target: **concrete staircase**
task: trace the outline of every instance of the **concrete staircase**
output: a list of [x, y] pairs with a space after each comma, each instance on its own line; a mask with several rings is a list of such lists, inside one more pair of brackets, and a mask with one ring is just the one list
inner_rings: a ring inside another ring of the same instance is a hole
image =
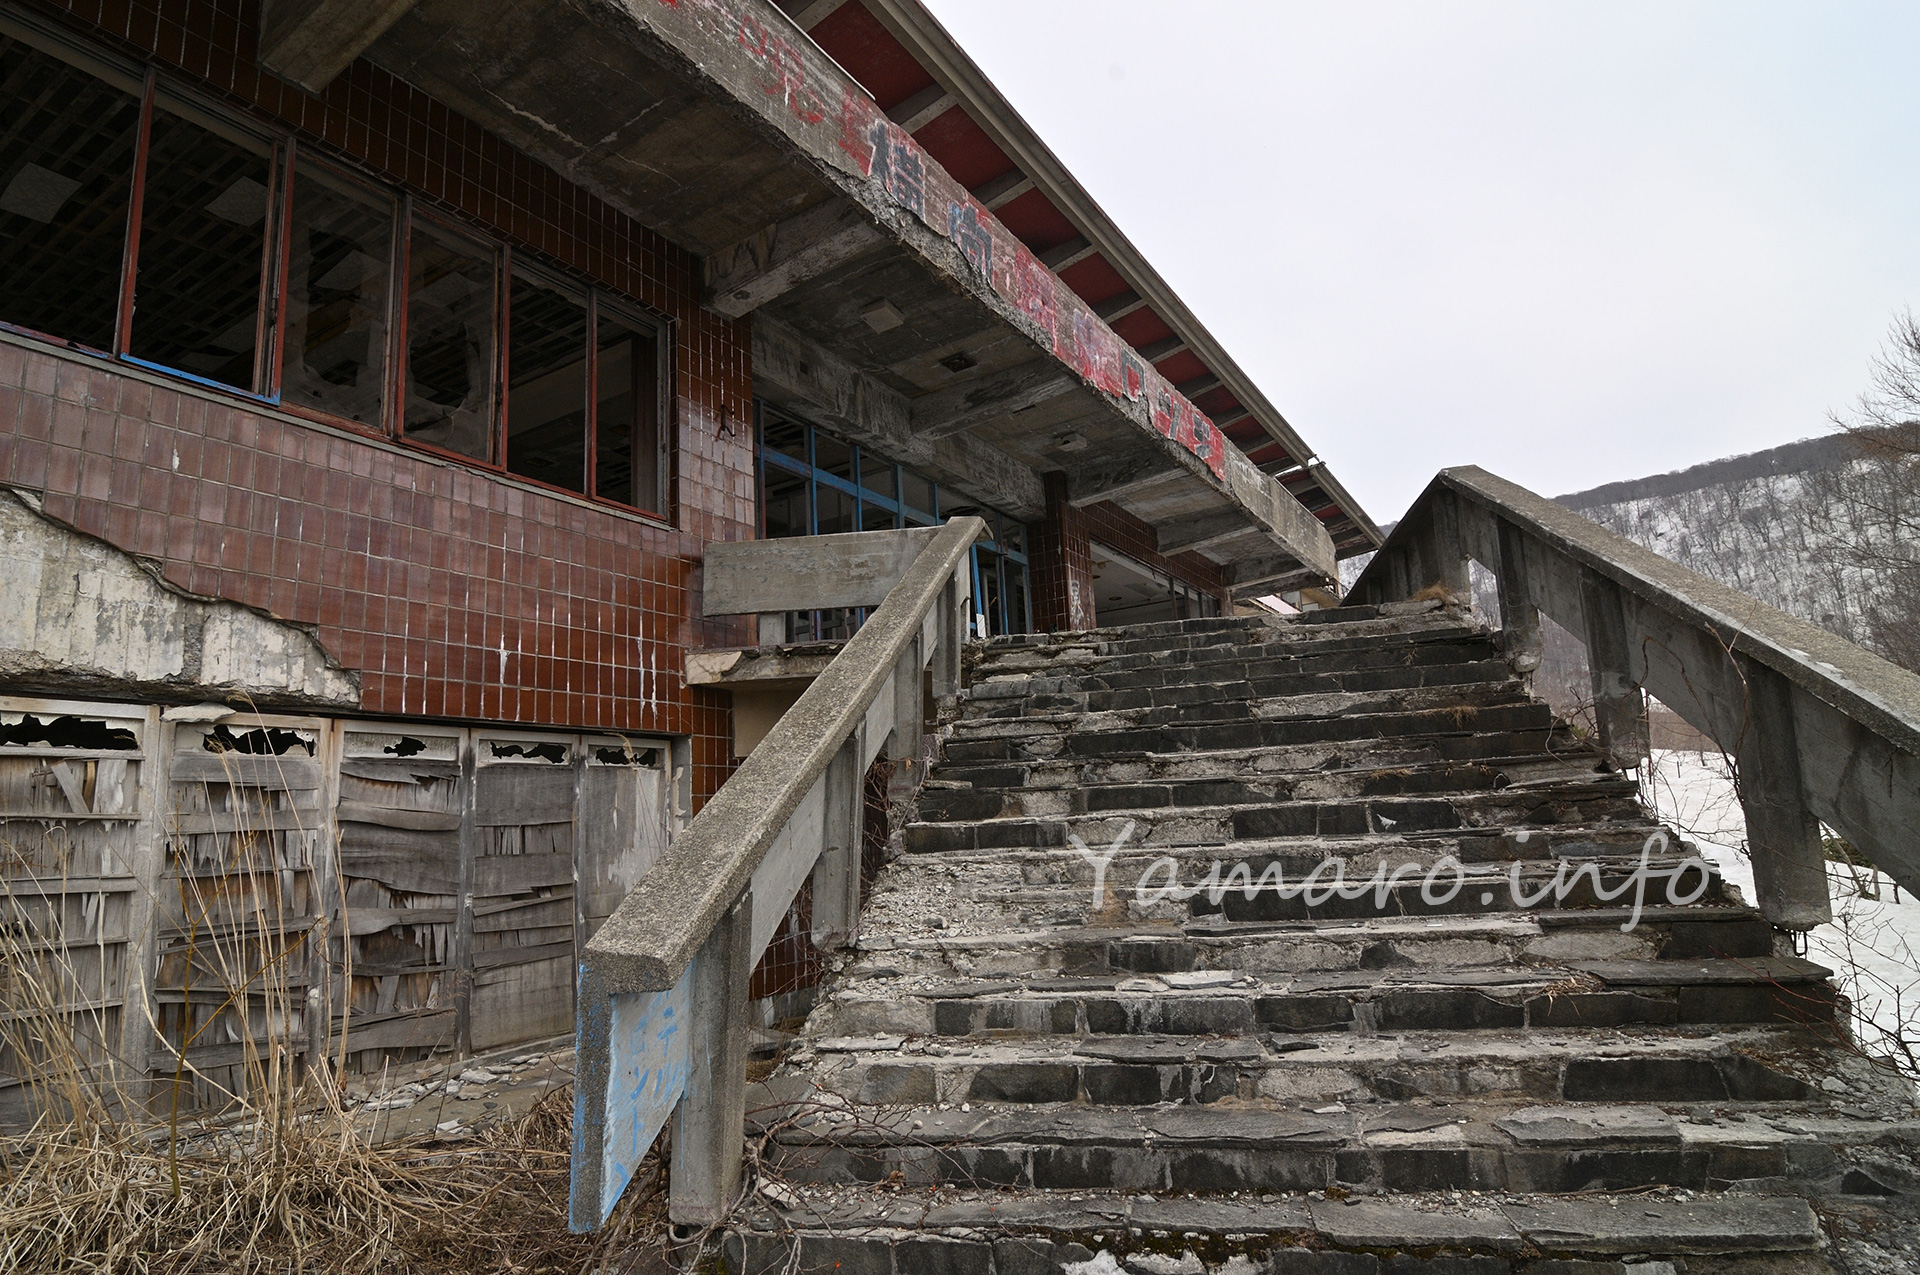
[[[864, 915], [862, 935], [776, 1074], [748, 1096], [761, 1132], [762, 1187], [726, 1243], [732, 1271], [1170, 1273], [1593, 1275], [1849, 1270], [1835, 1227], [1920, 1263], [1903, 1220], [1920, 1213], [1911, 1090], [1849, 1047], [1829, 980], [1716, 876], [1654, 877], [1636, 904], [1635, 869], [1673, 870], [1690, 852], [1508, 668], [1495, 636], [1438, 602], [1268, 618], [1227, 618], [995, 640], [972, 649], [970, 686], [902, 840]], [[1277, 870], [1290, 893], [1241, 888]]]

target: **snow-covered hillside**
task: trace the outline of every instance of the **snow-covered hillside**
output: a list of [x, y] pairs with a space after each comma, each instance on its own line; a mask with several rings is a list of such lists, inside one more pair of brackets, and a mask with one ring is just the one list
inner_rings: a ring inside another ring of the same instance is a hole
[[1676, 562], [1856, 642], [1863, 639], [1867, 582], [1835, 552], [1834, 513], [1809, 475], [1858, 464], [1848, 438], [1842, 435], [1816, 439], [1666, 474], [1558, 497], [1558, 502]]

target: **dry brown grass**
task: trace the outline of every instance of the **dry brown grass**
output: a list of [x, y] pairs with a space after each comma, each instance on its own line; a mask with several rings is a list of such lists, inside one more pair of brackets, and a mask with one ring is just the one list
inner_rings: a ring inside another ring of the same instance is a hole
[[246, 1096], [213, 1113], [169, 1111], [143, 1078], [122, 1076], [89, 1060], [87, 1015], [60, 1004], [61, 972], [0, 927], [0, 961], [10, 970], [0, 1002], [0, 1039], [21, 1062], [37, 1124], [0, 1140], [0, 1274], [252, 1275], [266, 1272], [387, 1273], [438, 1272], [620, 1272], [646, 1261], [664, 1229], [657, 1166], [646, 1166], [609, 1226], [596, 1236], [573, 1236], [566, 1227], [572, 1091], [555, 1091], [523, 1117], [454, 1142], [426, 1137], [375, 1144], [344, 1102], [334, 1081], [295, 1065], [290, 1044], [271, 1040], [252, 1064]]

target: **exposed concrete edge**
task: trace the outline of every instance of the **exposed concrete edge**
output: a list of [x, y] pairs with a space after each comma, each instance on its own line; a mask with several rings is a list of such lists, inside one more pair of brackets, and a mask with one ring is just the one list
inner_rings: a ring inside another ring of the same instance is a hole
[[[1669, 560], [1571, 510], [1475, 466], [1443, 469], [1411, 508], [1422, 508], [1442, 486], [1511, 520], [1572, 559], [1603, 574], [1656, 609], [1716, 632], [1733, 648], [1758, 660], [1910, 754], [1920, 756], [1920, 677], [1855, 644]], [[1386, 570], [1384, 556], [1369, 564], [1350, 592], [1354, 596]], [[1416, 518], [1403, 518], [1385, 547], [1406, 543], [1418, 531]]]
[[783, 688], [804, 686], [823, 673], [844, 644], [833, 642], [716, 649], [688, 650], [685, 662], [688, 685], [724, 690], [739, 688]]
[[780, 832], [879, 693], [973, 543], [986, 533], [985, 522], [974, 516], [949, 521], [888, 598], [714, 796], [586, 946], [581, 963], [605, 994], [670, 989], [709, 935], [746, 888]]
[[[1337, 573], [1331, 539], [1312, 513], [1251, 462], [1198, 408], [1116, 335], [1104, 321], [906, 133], [885, 116], [864, 89], [821, 52], [789, 17], [766, 0], [650, 0], [628, 10], [638, 24], [655, 35], [691, 79], [713, 83], [741, 111], [813, 162], [820, 174], [953, 289], [977, 301], [1073, 374], [1111, 410], [1160, 442], [1165, 452], [1230, 501], [1243, 505], [1279, 546], [1331, 580]], [[901, 175], [917, 169], [918, 181]]]
[[[44, 595], [39, 579], [30, 598], [22, 580], [11, 581], [8, 616], [0, 619], [0, 635], [31, 636], [31, 646], [0, 637], [0, 674], [10, 689], [33, 693], [169, 703], [238, 702], [249, 708], [290, 708], [358, 711], [362, 705], [360, 673], [339, 663], [323, 646], [315, 629], [227, 599], [198, 595], [165, 578], [159, 563], [128, 552], [47, 513], [39, 493], [10, 486], [1, 489], [0, 503], [26, 513], [30, 526], [43, 526], [51, 536], [73, 542], [97, 560], [93, 572], [73, 568], [73, 576], [54, 583], [62, 600], [91, 597], [98, 603], [92, 635], [109, 639], [70, 659], [47, 649], [50, 634], [39, 626], [39, 605]], [[143, 644], [137, 636], [104, 634], [106, 607], [117, 605], [125, 613], [149, 610], [161, 625], [179, 625], [178, 649], [164, 637]], [[50, 622], [69, 627], [86, 618], [77, 604]], [[290, 649], [268, 664], [259, 657], [272, 654], [270, 636], [279, 635]], [[0, 524], [15, 521], [0, 507]], [[144, 655], [155, 661], [142, 668], [136, 661]], [[11, 555], [0, 552], [0, 571]], [[107, 592], [117, 588], [122, 596], [109, 599]]]

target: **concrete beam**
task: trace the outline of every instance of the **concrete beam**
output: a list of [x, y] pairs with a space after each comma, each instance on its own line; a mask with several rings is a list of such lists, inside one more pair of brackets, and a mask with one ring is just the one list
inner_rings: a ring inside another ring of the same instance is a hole
[[1152, 456], [1079, 472], [1069, 471], [1070, 504], [1078, 508], [1105, 501], [1117, 501], [1185, 481], [1196, 481], [1185, 469], [1164, 457]]
[[791, 10], [790, 17], [801, 30], [809, 32], [843, 6], [849, 0], [806, 0]]
[[1241, 599], [1283, 592], [1316, 583], [1322, 578], [1316, 570], [1302, 567], [1298, 560], [1286, 554], [1269, 554], [1239, 560], [1231, 564], [1228, 571], [1230, 588], [1235, 598]]
[[991, 179], [972, 189], [970, 193], [989, 211], [996, 211], [1035, 188], [1033, 179], [1017, 169], [1015, 169]]
[[864, 211], [835, 198], [775, 224], [706, 258], [704, 265], [706, 287], [704, 304], [727, 318], [737, 318], [782, 295], [798, 285], [838, 267], [883, 243], [884, 237]]
[[1030, 522], [1044, 516], [1045, 502], [1041, 482], [1031, 467], [978, 438], [963, 434], [937, 440], [914, 432], [909, 399], [798, 332], [762, 314], [752, 320], [752, 347], [755, 392], [775, 403], [797, 410], [856, 444], [871, 448], [914, 468], [970, 498]]
[[1167, 555], [1206, 549], [1237, 540], [1255, 537], [1265, 539], [1264, 529], [1251, 522], [1242, 510], [1230, 509], [1222, 512], [1197, 516], [1161, 525], [1157, 530], [1159, 552]]
[[1057, 274], [1094, 255], [1100, 250], [1084, 237], [1077, 237], [1037, 255], [1041, 262]]
[[266, 0], [263, 7], [258, 59], [267, 70], [318, 95], [413, 6], [416, 0]]
[[1105, 322], [1111, 324], [1145, 307], [1148, 302], [1136, 292], [1129, 290], [1090, 307], [1096, 315]]
[[938, 532], [938, 527], [915, 528], [759, 540], [708, 543], [705, 555], [703, 587], [704, 616], [878, 606]]
[[1137, 353], [1149, 363], [1157, 363], [1189, 349], [1186, 338], [1175, 335], [1148, 344], [1138, 348]]
[[954, 95], [936, 84], [910, 96], [887, 112], [888, 118], [909, 134], [915, 133], [957, 105], [958, 101]]
[[1219, 387], [1222, 383], [1219, 377], [1209, 372], [1178, 384], [1175, 388], [1184, 396], [1191, 400], [1199, 395]]
[[992, 378], [977, 379], [912, 400], [911, 413], [914, 431], [934, 440], [947, 438], [1034, 407], [1076, 389], [1081, 382], [1050, 359], [1022, 365]]

